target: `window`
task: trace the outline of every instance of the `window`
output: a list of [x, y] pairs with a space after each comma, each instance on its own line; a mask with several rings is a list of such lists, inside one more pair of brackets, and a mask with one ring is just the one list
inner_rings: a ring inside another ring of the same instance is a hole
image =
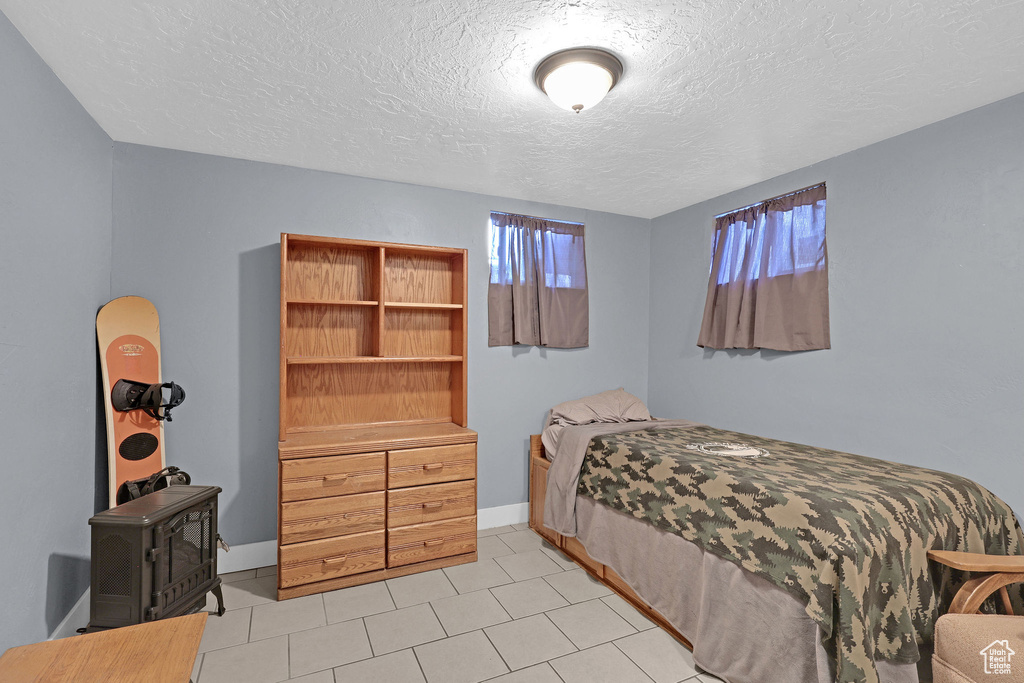
[[[578, 226], [579, 234], [534, 230], [531, 236], [524, 239], [533, 240], [528, 246], [514, 233], [525, 228], [514, 228], [510, 230], [505, 226], [494, 222], [493, 213], [490, 228], [491, 233], [490, 262], [491, 284], [512, 284], [512, 258], [518, 263], [523, 262], [523, 254], [518, 250], [528, 248], [543, 255], [544, 286], [548, 287], [586, 289], [586, 273], [582, 234], [583, 224], [573, 223], [562, 223], [566, 226]], [[521, 284], [525, 283], [526, 269], [518, 269]]]
[[[771, 210], [770, 203], [786, 197], [777, 198], [758, 205], [721, 215], [717, 219], [726, 224], [723, 228], [716, 225], [712, 244], [710, 268], [714, 267], [715, 257], [724, 234], [725, 242], [722, 246], [723, 261], [718, 273], [718, 285], [747, 278], [758, 279], [763, 261], [768, 277], [806, 272], [818, 268], [824, 258], [825, 220], [825, 198], [823, 194], [821, 199], [812, 203], [794, 206], [787, 210]], [[771, 214], [771, 220], [783, 223], [769, 230], [768, 221]], [[772, 233], [765, 247], [765, 237], [767, 232]], [[748, 249], [752, 251], [749, 260], [747, 254]]]
[[698, 346], [714, 348], [768, 348], [780, 350], [803, 350], [829, 348], [827, 280], [827, 251], [825, 239], [826, 185], [820, 184], [715, 217], [708, 292]]
[[589, 341], [589, 312], [583, 224], [492, 211], [490, 222], [490, 272], [488, 296], [489, 346], [528, 344], [568, 348], [587, 346]]

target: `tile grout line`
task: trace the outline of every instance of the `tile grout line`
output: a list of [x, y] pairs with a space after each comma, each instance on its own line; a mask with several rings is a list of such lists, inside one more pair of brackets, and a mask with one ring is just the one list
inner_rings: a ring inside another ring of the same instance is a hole
[[[565, 679], [552, 667], [549, 660], [545, 660], [529, 666], [519, 669], [520, 672], [538, 666], [547, 665], [552, 672], [561, 683], [565, 683]], [[479, 683], [485, 683], [488, 681], [492, 681], [515, 672], [510, 670], [509, 672], [487, 679]]]
[[399, 609], [395, 600], [393, 594], [390, 589], [390, 586], [387, 579], [383, 581], [383, 582], [387, 591], [393, 606], [394, 611], [395, 610]]
[[[511, 551], [512, 556], [541, 550], [543, 555], [557, 566], [559, 570], [550, 573], [524, 579], [520, 581], [513, 579], [499, 562], [497, 557], [485, 558], [479, 562], [485, 562], [492, 559], [494, 564], [505, 577], [509, 579], [509, 583], [500, 584], [496, 586], [488, 586], [481, 589], [467, 591], [466, 593], [460, 592], [444, 568], [440, 569], [448, 584], [454, 591], [454, 595], [445, 596], [436, 600], [452, 598], [467, 595], [486, 590], [509, 620], [486, 626], [463, 633], [450, 635], [439, 617], [432, 600], [425, 601], [442, 630], [444, 636], [405, 648], [412, 650], [415, 659], [422, 676], [427, 679], [425, 671], [416, 651], [417, 647], [435, 643], [464, 635], [469, 635], [475, 631], [482, 631], [488, 643], [499, 656], [507, 671], [483, 680], [489, 681], [516, 672], [511, 667], [497, 648], [485, 628], [499, 626], [504, 623], [512, 623], [516, 621], [543, 614], [547, 619], [566, 640], [572, 648], [572, 652], [561, 655], [523, 667], [520, 671], [536, 666], [547, 665], [556, 676], [556, 678], [564, 683], [566, 679], [554, 669], [551, 663], [554, 659], [559, 659], [600, 647], [611, 644], [632, 664], [640, 670], [646, 680], [653, 680], [653, 678], [634, 658], [629, 655], [619, 646], [618, 641], [646, 632], [636, 627], [625, 617], [605, 602], [605, 598], [614, 597], [614, 593], [590, 598], [573, 603], [560, 591], [552, 584], [549, 578], [571, 571], [580, 570], [579, 566], [574, 566], [568, 569], [563, 569], [559, 563], [545, 551], [546, 547], [524, 549], [521, 553], [514, 550], [500, 536], [516, 533], [520, 533], [524, 530], [514, 530], [503, 534], [494, 534], [501, 541], [502, 545]], [[597, 602], [599, 601], [633, 631], [616, 639], [605, 641], [582, 649], [550, 618], [549, 613], [577, 605]], [[514, 618], [493, 592], [497, 588], [523, 583], [541, 578], [544, 585], [565, 601], [566, 605], [551, 608], [532, 615], [526, 615], [518, 619]], [[375, 615], [367, 615], [359, 618], [365, 636], [370, 647], [371, 655], [339, 666], [377, 659], [392, 654], [397, 654], [403, 650], [379, 654], [376, 654], [369, 635], [366, 617]], [[404, 608], [398, 608], [393, 593], [390, 589], [389, 581], [384, 580], [385, 588], [392, 603], [393, 608], [376, 614], [383, 614], [401, 609], [416, 607], [418, 605], [409, 605]], [[254, 622], [255, 606], [248, 606], [250, 612], [247, 643], [261, 642], [271, 638], [265, 638], [259, 641], [253, 641], [251, 634]], [[299, 633], [321, 627], [313, 627], [288, 633], [287, 645], [288, 651], [287, 663], [289, 676], [291, 676], [291, 657], [290, 636], [294, 633]], [[326, 626], [331, 626], [327, 623], [326, 602], [323, 593], [320, 596], [322, 612]], [[205, 667], [205, 653], [200, 653], [202, 657], [196, 679], [198, 683]], [[682, 680], [691, 683], [700, 683], [700, 672]], [[338, 683], [337, 667], [330, 667], [332, 682]], [[324, 669], [317, 672], [310, 672], [314, 674], [328, 670]]]
[[510, 547], [507, 543], [502, 540], [500, 533], [493, 536], [506, 548], [510, 551], [510, 553], [514, 554], [517, 552]]
[[[372, 659], [375, 657], [372, 644], [370, 640], [368, 629], [365, 622], [365, 617], [359, 619], [371, 654], [369, 658], [358, 659], [339, 666], [346, 666], [344, 665], [360, 661], [365, 661], [368, 659]], [[331, 667], [332, 672], [332, 676], [335, 680], [335, 683], [337, 683], [336, 676], [333, 672], [336, 667]], [[347, 622], [338, 622], [342, 624]]]
[[[570, 637], [549, 617], [547, 612], [540, 613], [555, 627], [558, 632], [562, 634], [574, 649], [578, 652], [582, 651]], [[564, 607], [556, 609], [566, 609]]]
[[[441, 568], [441, 573], [454, 591], [456, 596], [460, 594], [460, 593], [446, 573], [445, 574], [444, 568]], [[453, 596], [447, 596], [450, 597], [455, 597]]]
[[[609, 641], [597, 644], [584, 649], [580, 649], [575, 653], [571, 653], [554, 658], [555, 659], [561, 659], [578, 654], [585, 653], [608, 644], [614, 644], [614, 641]], [[634, 664], [651, 683], [657, 683], [644, 669], [625, 653], [616, 647], [630, 662]], [[682, 681], [676, 681], [676, 683], [680, 683], [691, 679], [682, 679]], [[552, 666], [556, 674], [559, 672]], [[549, 665], [554, 660], [548, 660]]]
[[[301, 633], [310, 631], [356, 620], [357, 619], [351, 619], [343, 622], [337, 622], [334, 624], [327, 624], [318, 626], [314, 626], [296, 629], [296, 630], [265, 637], [255, 640], [247, 641], [250, 643], [256, 643], [268, 641], [281, 636]], [[229, 646], [215, 649], [209, 651], [217, 651], [227, 649], [234, 646]], [[372, 617], [376, 615], [368, 615]]]
[[[442, 624], [441, 625], [439, 619], [438, 622], [442, 629], [442, 632], [446, 634], [446, 635], [442, 637], [429, 640], [398, 650], [381, 654], [380, 656], [389, 655], [387, 654], [392, 654], [399, 651], [407, 649], [413, 649], [420, 646], [435, 643], [454, 636], [448, 636]], [[429, 603], [420, 603], [409, 607], [418, 607], [424, 604], [430, 604]], [[379, 655], [374, 655], [375, 658]], [[371, 651], [372, 649], [372, 642], [371, 644]], [[407, 607], [402, 609], [408, 609]], [[449, 597], [454, 597], [453, 595]], [[462, 635], [461, 633], [457, 635]], [[432, 605], [431, 607], [433, 612]], [[435, 617], [436, 619], [436, 612]]]
[[[501, 676], [515, 672], [498, 649], [490, 637], [486, 632], [485, 628], [481, 628], [480, 630], [491, 646], [498, 655], [502, 662], [509, 671], [498, 675]], [[497, 676], [491, 678], [497, 678]]]
[[[447, 630], [437, 614], [432, 602], [428, 601], [426, 604], [430, 607], [432, 613], [445, 634], [446, 634], [446, 638], [453, 637]], [[460, 594], [457, 593], [456, 596], [448, 596], [451, 597], [456, 597]]]
[[363, 627], [367, 634], [367, 638], [370, 645], [371, 653], [371, 658], [377, 656], [372, 640], [369, 635], [369, 631], [365, 621], [366, 617], [360, 617], [360, 619], [363, 623]]
[[[548, 581], [547, 578], [549, 576], [556, 576], [553, 574], [549, 575], [544, 575], [540, 577], [546, 583], [569, 603], [570, 606], [574, 604], [570, 599], [555, 586]], [[559, 576], [563, 575], [571, 571], [576, 571], [574, 570], [565, 570]]]
[[[398, 610], [397, 604], [391, 591], [387, 580], [386, 579], [382, 581], [384, 585], [393, 606], [391, 610], [386, 610], [377, 614], [381, 614]], [[367, 616], [376, 616], [374, 615], [366, 615], [360, 618], [363, 622], [363, 627], [367, 634], [368, 640], [370, 643], [372, 658], [377, 656], [372, 640], [369, 636], [369, 630], [365, 620], [366, 620]]]
[[503, 567], [492, 558], [490, 559], [498, 569], [505, 577], [509, 579], [509, 582], [505, 584], [498, 584], [501, 585], [508, 585], [515, 582], [509, 574], [505, 571]]
[[[371, 660], [376, 658], [376, 656], [372, 654], [372, 645], [371, 648], [371, 656], [360, 658], [344, 663], [304, 674], [302, 676], [312, 675], [324, 671], [330, 670], [333, 672], [334, 669], [354, 664]], [[349, 623], [347, 622], [338, 622], [341, 623]], [[348, 621], [355, 621], [354, 619]]]
[[[647, 672], [645, 668], [618, 645], [616, 640], [608, 641], [617, 649], [630, 661], [636, 666], [653, 681], [653, 677]], [[617, 640], [622, 640], [638, 634], [634, 633], [623, 637]], [[679, 683], [693, 677], [688, 677], [682, 679], [678, 679], [675, 683]], [[695, 677], [698, 674], [694, 674]]]
[[302, 676], [317, 674], [328, 670], [332, 671], [332, 678], [334, 678], [336, 683], [336, 677], [334, 673], [334, 669], [356, 663], [371, 660], [377, 656], [373, 654], [373, 650], [365, 623], [364, 618], [357, 618], [333, 624], [327, 624], [326, 626], [316, 627], [309, 629], [304, 629], [287, 634], [289, 638], [289, 674], [291, 673], [290, 668], [290, 636], [295, 633], [301, 633], [321, 628], [327, 628], [331, 626], [353, 622], [358, 620], [362, 622], [362, 626], [367, 639], [367, 643], [371, 650], [371, 655], [367, 657], [361, 657], [346, 663], [333, 666], [304, 674]]
[[[613, 609], [605, 603], [604, 603], [602, 598], [608, 596], [601, 596], [603, 597], [593, 598], [576, 603], [571, 603], [567, 607], [557, 608], [558, 609], [565, 609], [578, 605], [582, 605], [587, 603], [600, 602], [608, 609], [617, 617], [625, 623], [628, 627], [633, 629], [634, 632], [625, 635], [620, 637], [620, 639], [636, 635], [642, 632], [637, 629], [627, 620], [619, 614]], [[603, 644], [610, 643], [614, 644], [614, 640], [610, 640], [603, 643], [599, 643], [591, 647], [596, 647]], [[623, 652], [624, 656], [627, 653]], [[555, 609], [550, 611], [556, 611]], [[630, 658], [631, 662], [633, 660]], [[565, 636], [568, 638], [568, 635]], [[639, 667], [639, 664], [636, 665]], [[643, 670], [641, 666], [641, 670]], [[592, 649], [588, 648], [586, 649]]]
[[[496, 596], [491, 592], [491, 588], [486, 588], [491, 597], [499, 606], [499, 607], [503, 612], [508, 617], [510, 622], [516, 621], [515, 620]], [[507, 622], [499, 622], [502, 623], [509, 623]], [[501, 584], [504, 585], [510, 585], [508, 584]]]
[[337, 683], [337, 676], [335, 670], [339, 668], [343, 668], [350, 665], [366, 662], [388, 656], [394, 655], [406, 650], [412, 650], [412, 647], [402, 648], [402, 649], [379, 655], [373, 655], [353, 660], [349, 662], [324, 669], [304, 675], [310, 675], [324, 671], [331, 670], [335, 683]]
[[424, 681], [428, 681], [428, 679], [421, 663], [415, 650], [415, 646], [414, 646], [407, 649], [411, 650], [415, 660], [419, 668]]
[[[551, 588], [560, 599], [566, 602], [566, 604], [546, 609], [516, 617], [512, 617], [512, 621], [516, 621], [528, 618], [566, 607], [572, 606], [572, 603], [568, 602], [557, 590]], [[490, 589], [495, 598], [511, 617], [511, 614], [497, 596], [493, 594], [493, 590], [497, 588], [502, 588], [506, 586], [524, 584], [528, 582], [543, 579], [543, 577], [534, 577], [533, 579], [529, 579], [519, 582], [514, 582], [510, 584], [504, 584], [500, 586], [496, 586]], [[544, 582], [549, 588], [550, 584]]]

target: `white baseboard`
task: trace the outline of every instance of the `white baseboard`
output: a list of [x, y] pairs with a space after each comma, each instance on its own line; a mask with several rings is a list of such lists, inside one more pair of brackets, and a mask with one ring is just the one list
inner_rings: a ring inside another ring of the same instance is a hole
[[478, 521], [478, 529], [485, 529], [526, 522], [529, 520], [529, 503], [520, 503], [509, 505], [482, 509], [478, 509], [477, 515]]
[[87, 626], [90, 618], [90, 592], [88, 587], [83, 594], [65, 617], [57, 626], [47, 640], [53, 640], [73, 636], [77, 634], [77, 629]]
[[[258, 568], [276, 564], [277, 560], [277, 544], [276, 539], [254, 543], [234, 545], [229, 552], [218, 550], [218, 573], [222, 574]], [[529, 503], [515, 504], [481, 509], [477, 511], [478, 529], [484, 529], [527, 522], [529, 517]], [[50, 640], [75, 635], [78, 628], [87, 626], [89, 618], [89, 590], [87, 589], [68, 614], [61, 622], [50, 636]]]
[[277, 543], [275, 539], [266, 541], [246, 544], [232, 545], [229, 553], [218, 549], [217, 566], [218, 574], [223, 574], [268, 566], [277, 564]]

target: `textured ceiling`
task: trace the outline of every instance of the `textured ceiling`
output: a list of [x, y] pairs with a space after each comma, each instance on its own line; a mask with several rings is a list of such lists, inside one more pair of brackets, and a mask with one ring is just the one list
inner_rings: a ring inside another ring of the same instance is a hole
[[[163, 0], [0, 0], [0, 8], [114, 140], [588, 208], [650, 218], [1024, 91], [1024, 0], [769, 0], [644, 2], [640, 0]], [[578, 116], [555, 108], [533, 84], [532, 69], [548, 53], [574, 45], [605, 46], [619, 55], [626, 69], [622, 81], [599, 106]]]

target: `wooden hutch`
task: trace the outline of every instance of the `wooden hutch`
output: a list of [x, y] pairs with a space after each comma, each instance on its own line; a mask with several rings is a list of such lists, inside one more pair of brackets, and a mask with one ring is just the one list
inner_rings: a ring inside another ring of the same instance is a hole
[[280, 419], [279, 432], [278, 599], [285, 599], [476, 560], [476, 433], [467, 428], [467, 250], [286, 234], [281, 235]]

